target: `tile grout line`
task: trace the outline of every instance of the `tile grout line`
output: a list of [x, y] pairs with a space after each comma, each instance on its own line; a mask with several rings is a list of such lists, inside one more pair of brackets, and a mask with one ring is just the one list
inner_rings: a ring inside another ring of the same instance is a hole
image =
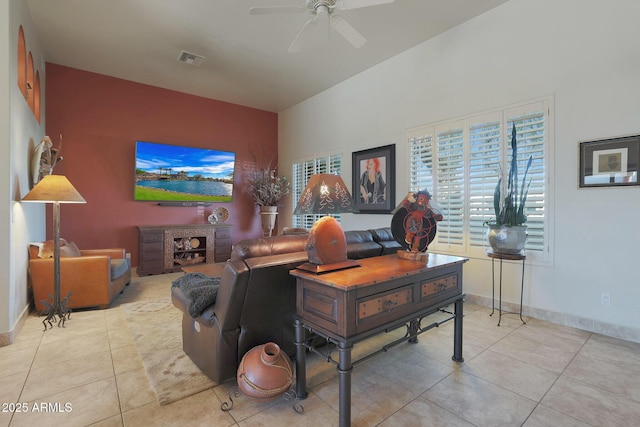
[[[110, 333], [109, 335], [110, 327], [108, 320], [107, 322], [107, 317], [105, 312], [105, 322], [106, 326], [108, 343], [113, 375], [115, 386], [116, 396], [118, 403], [118, 408], [121, 421], [123, 426], [125, 425], [123, 412], [122, 405], [120, 397], [120, 391], [118, 385], [118, 379], [115, 370], [115, 364], [113, 356], [113, 350]], [[116, 309], [120, 310], [119, 305]], [[103, 419], [99, 421], [104, 421]]]
[[[580, 348], [567, 363], [560, 374], [556, 378], [543, 395], [537, 403], [527, 418], [525, 419], [523, 425], [527, 421], [539, 406], [543, 406], [547, 407], [546, 405], [542, 404], [543, 400], [564, 374], [564, 373], [568, 367], [575, 359], [582, 350], [593, 335], [591, 331], [588, 336], [588, 337], [580, 347]], [[578, 420], [571, 415], [554, 408], [549, 407], [554, 410], [562, 413], [567, 416], [580, 422], [585, 422], [581, 420]]]
[[[41, 346], [45, 331], [40, 331], [40, 337], [38, 341], [38, 345], [36, 346], [36, 350], [33, 355], [31, 362], [28, 369], [27, 374], [20, 390], [20, 393], [18, 397], [17, 402], [21, 402], [22, 400], [21, 398], [23, 394], [28, 380], [31, 374], [34, 363]], [[11, 416], [9, 420], [8, 426], [11, 426], [11, 424], [15, 415], [15, 411]]]

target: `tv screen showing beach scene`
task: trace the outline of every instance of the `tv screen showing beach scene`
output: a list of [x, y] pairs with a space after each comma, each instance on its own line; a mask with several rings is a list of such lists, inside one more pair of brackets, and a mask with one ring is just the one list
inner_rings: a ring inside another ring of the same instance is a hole
[[233, 184], [235, 160], [235, 153], [211, 149], [198, 148], [141, 141], [137, 141], [135, 159], [135, 179], [134, 200], [141, 201], [176, 202], [232, 202]]

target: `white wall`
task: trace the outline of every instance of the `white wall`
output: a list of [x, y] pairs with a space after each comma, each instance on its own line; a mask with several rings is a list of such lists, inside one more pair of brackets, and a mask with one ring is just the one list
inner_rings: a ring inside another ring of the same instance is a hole
[[[5, 60], [10, 56], [9, 31], [0, 31], [0, 58], [4, 59], [0, 61], [0, 144], [3, 153], [11, 153], [8, 135], [9, 135], [10, 123], [9, 117], [10, 105], [9, 89], [8, 84], [10, 73], [10, 61]], [[9, 260], [9, 247], [1, 244], [0, 249], [0, 333], [8, 331], [10, 322], [8, 294]], [[8, 197], [10, 186], [10, 174], [0, 174], [0, 191], [3, 195], [4, 202], [0, 204], [0, 234], [8, 235], [8, 220], [10, 213], [10, 206]], [[1, 2], [0, 7], [0, 28], [9, 28], [9, 2]], [[0, 156], [0, 170], [8, 170], [10, 164], [8, 155]]]
[[3, 201], [0, 205], [0, 233], [5, 239], [5, 244], [0, 245], [0, 345], [11, 343], [19, 326], [19, 321], [28, 313], [27, 276], [28, 267], [27, 244], [31, 241], [42, 241], [45, 237], [45, 205], [20, 203], [21, 198], [29, 191], [29, 153], [42, 138], [44, 133], [44, 113], [39, 125], [17, 85], [17, 55], [18, 29], [22, 24], [25, 34], [27, 53], [31, 50], [35, 68], [39, 71], [41, 86], [41, 106], [45, 105], [45, 73], [40, 46], [25, 0], [18, 1], [1, 2], [0, 19], [2, 23], [0, 33], [0, 57], [5, 59], [0, 62], [0, 136], [0, 144], [5, 155], [0, 157], [0, 191]]
[[[290, 172], [292, 163], [302, 157], [334, 148], [342, 148], [344, 164], [343, 177], [349, 186], [351, 179], [351, 152], [395, 142], [397, 161], [397, 198], [408, 190], [406, 130], [413, 127], [551, 95], [555, 100], [553, 164], [550, 174], [553, 193], [550, 203], [555, 229], [551, 266], [527, 265], [524, 300], [527, 312], [539, 317], [640, 342], [640, 282], [638, 273], [640, 229], [637, 218], [640, 211], [640, 188], [577, 189], [579, 141], [640, 133], [640, 2], [633, 0], [511, 0], [503, 5], [410, 50], [281, 113], [279, 117], [279, 169]], [[464, 291], [471, 295], [491, 297], [490, 262], [486, 259], [472, 259], [465, 266]], [[391, 215], [345, 215], [343, 225], [346, 230], [390, 225]], [[519, 301], [519, 279], [517, 266], [509, 266], [504, 299]], [[601, 305], [601, 293], [610, 293], [611, 306]]]

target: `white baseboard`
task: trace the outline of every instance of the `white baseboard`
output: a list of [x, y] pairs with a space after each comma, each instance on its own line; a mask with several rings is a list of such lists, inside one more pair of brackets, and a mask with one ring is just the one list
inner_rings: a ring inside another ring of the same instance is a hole
[[9, 345], [13, 343], [29, 314], [29, 304], [23, 310], [21, 314], [14, 325], [14, 327], [9, 331], [0, 333], [0, 347]]
[[[612, 337], [640, 343], [640, 329], [636, 328], [621, 326], [565, 313], [560, 313], [542, 309], [532, 308], [525, 305], [522, 309], [523, 316], [529, 317], [565, 326], [573, 327], [579, 329]], [[466, 301], [470, 303], [486, 307], [492, 307], [492, 298], [471, 294], [467, 294]], [[519, 312], [519, 304], [503, 301], [502, 306], [503, 310], [511, 312]]]

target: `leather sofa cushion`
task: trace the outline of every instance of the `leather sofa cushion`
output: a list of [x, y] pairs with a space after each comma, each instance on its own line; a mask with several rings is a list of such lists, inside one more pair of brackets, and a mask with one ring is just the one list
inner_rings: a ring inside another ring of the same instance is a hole
[[268, 238], [249, 239], [241, 241], [234, 245], [231, 254], [231, 260], [234, 261], [258, 257], [283, 254], [302, 251], [306, 250], [307, 235], [301, 234], [295, 234], [293, 235], [281, 235]]
[[128, 271], [129, 267], [129, 260], [125, 258], [126, 259], [111, 259], [110, 263], [111, 275], [111, 280], [117, 279], [123, 275]]
[[345, 235], [347, 244], [347, 257], [350, 259], [360, 259], [380, 255], [382, 250], [380, 245], [373, 241], [373, 238], [371, 232], [362, 230], [352, 230], [348, 231], [345, 231]]
[[374, 229], [370, 230], [371, 233], [374, 241], [378, 242], [387, 241], [395, 241], [390, 227], [384, 227], [382, 228]]
[[282, 233], [283, 235], [298, 234], [308, 234], [309, 232], [310, 231], [305, 228], [293, 227], [284, 227]]
[[381, 228], [375, 229], [370, 230], [374, 241], [383, 247], [382, 254], [396, 253], [398, 249], [403, 249], [403, 247], [400, 243], [396, 241], [393, 235], [390, 227], [385, 227]]

